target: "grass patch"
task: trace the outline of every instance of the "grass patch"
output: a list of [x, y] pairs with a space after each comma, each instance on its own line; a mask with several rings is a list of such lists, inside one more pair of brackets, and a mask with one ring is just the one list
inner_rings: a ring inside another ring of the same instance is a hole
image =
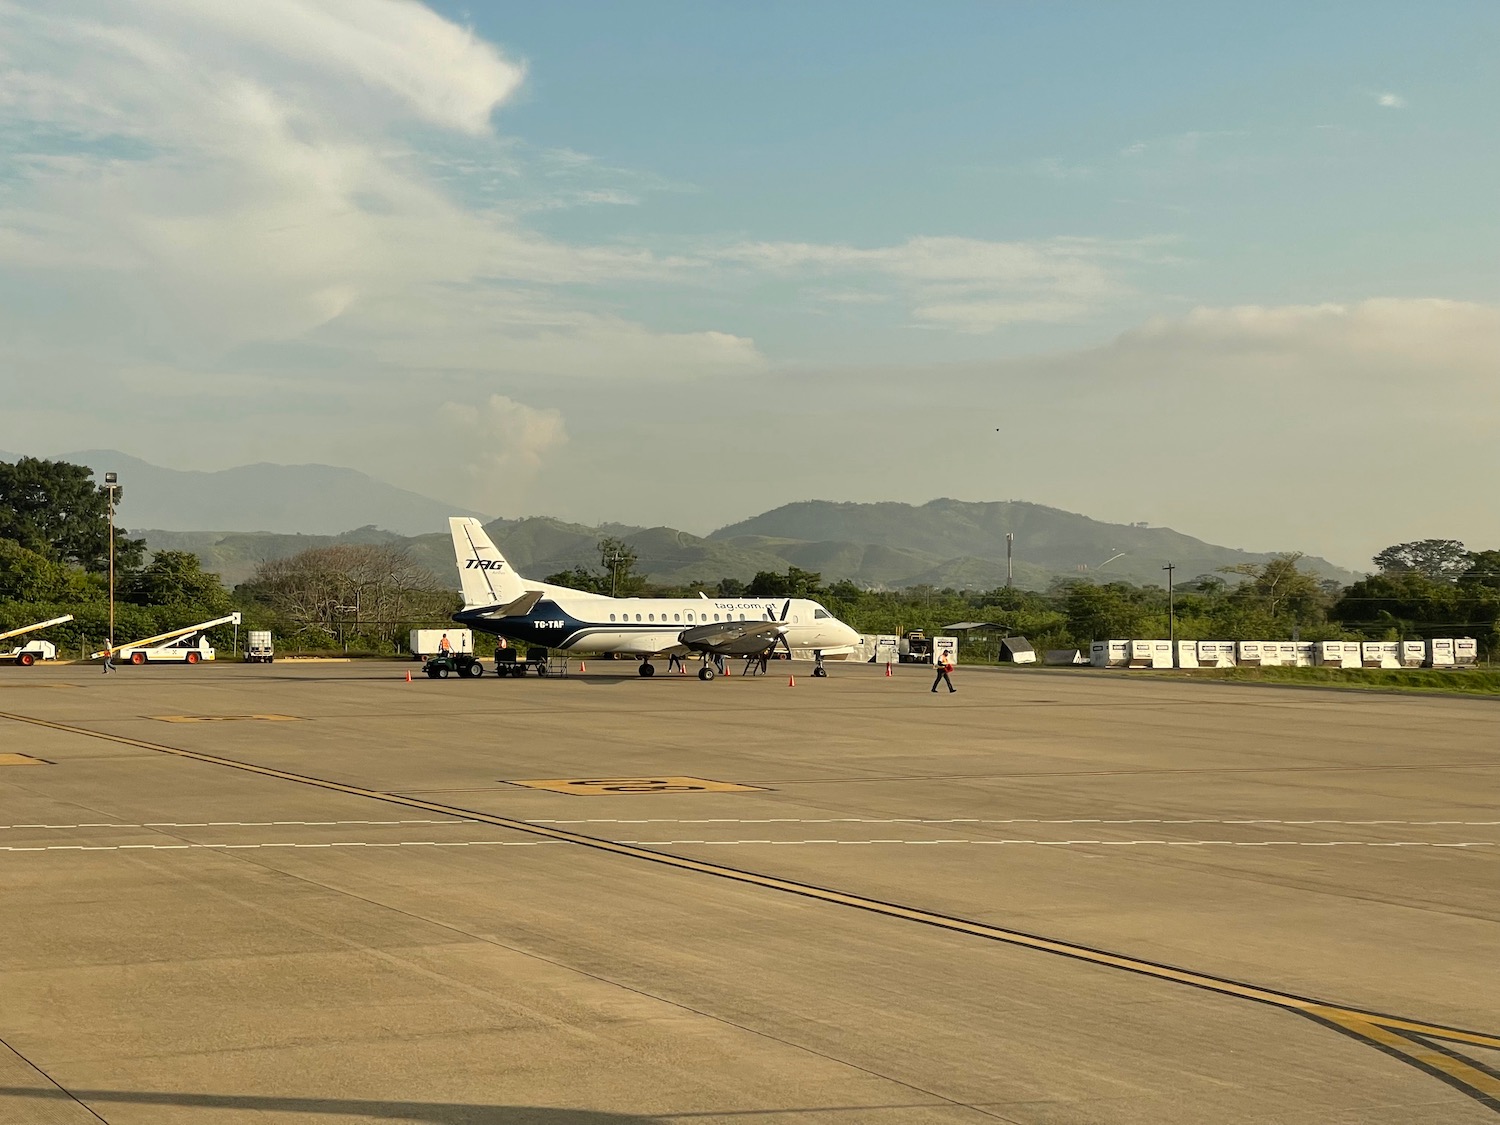
[[1223, 669], [1184, 670], [1170, 674], [1176, 677], [1202, 680], [1337, 687], [1369, 690], [1468, 695], [1500, 695], [1500, 671], [1481, 668], [1458, 670], [1426, 669], [1360, 669], [1269, 667], [1238, 667]]

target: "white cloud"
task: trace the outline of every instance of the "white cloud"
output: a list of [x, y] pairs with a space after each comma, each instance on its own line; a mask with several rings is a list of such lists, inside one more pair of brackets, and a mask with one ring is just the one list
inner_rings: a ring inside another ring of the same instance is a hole
[[440, 436], [432, 437], [427, 451], [434, 461], [463, 469], [467, 476], [466, 502], [474, 509], [492, 514], [513, 513], [549, 455], [568, 441], [563, 415], [555, 409], [537, 409], [497, 393], [477, 405], [446, 402], [440, 410]]
[[845, 293], [855, 292], [860, 280], [877, 297], [883, 287], [894, 287], [909, 304], [914, 323], [980, 334], [1016, 322], [1073, 320], [1129, 292], [1118, 271], [1122, 262], [1140, 260], [1151, 254], [1150, 243], [1081, 238], [1063, 238], [1026, 242], [1001, 242], [955, 237], [917, 237], [893, 246], [866, 248], [837, 244], [774, 242], [741, 243], [718, 252], [713, 257], [766, 272], [838, 278]]
[[1393, 92], [1382, 92], [1372, 95], [1379, 106], [1387, 108], [1403, 108], [1408, 104], [1405, 98]]
[[[610, 349], [623, 334], [631, 339], [630, 374], [650, 367], [637, 356], [660, 338], [666, 367], [684, 352], [684, 333], [660, 334], [589, 312], [587, 298], [562, 288], [675, 278], [699, 266], [630, 245], [573, 246], [537, 234], [522, 222], [535, 199], [473, 201], [462, 191], [514, 174], [513, 147], [490, 132], [490, 118], [521, 84], [525, 70], [473, 34], [410, 0], [272, 0], [251, 6], [184, 0], [30, 9], [0, 1], [0, 62], [8, 78], [0, 93], [0, 276], [37, 294], [27, 317], [0, 318], [7, 334], [41, 352], [61, 339], [97, 341], [96, 366], [144, 361], [209, 371], [245, 345], [309, 340], [359, 362], [317, 366], [307, 376], [324, 380], [351, 366], [381, 367], [400, 353], [422, 353], [424, 368], [469, 367], [483, 346], [490, 371], [505, 373], [508, 355], [526, 352], [551, 374], [565, 374], [569, 355], [590, 355], [590, 375], [612, 377]], [[632, 193], [572, 175], [561, 190], [577, 204], [623, 204]], [[750, 342], [725, 349], [715, 333], [699, 360], [729, 353], [737, 367]]]

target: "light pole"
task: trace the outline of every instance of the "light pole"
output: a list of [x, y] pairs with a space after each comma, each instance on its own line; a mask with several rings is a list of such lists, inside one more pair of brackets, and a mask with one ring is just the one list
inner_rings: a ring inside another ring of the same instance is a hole
[[1174, 589], [1174, 578], [1175, 564], [1169, 561], [1162, 569], [1168, 573], [1169, 599], [1169, 638], [1174, 648], [1174, 662], [1175, 660], [1175, 612]]
[[1014, 533], [1007, 531], [1006, 536], [1007, 564], [1007, 577], [1006, 586], [1009, 591], [1013, 586], [1013, 553]]
[[108, 520], [109, 524], [108, 541], [109, 628], [107, 647], [113, 647], [115, 636], [115, 556], [114, 511], [116, 492], [119, 486], [117, 472], [105, 472], [105, 487], [108, 498]]

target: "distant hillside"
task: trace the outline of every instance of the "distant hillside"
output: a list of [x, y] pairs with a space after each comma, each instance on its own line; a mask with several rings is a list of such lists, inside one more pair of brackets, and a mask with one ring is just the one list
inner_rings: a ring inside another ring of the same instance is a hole
[[[1021, 501], [979, 503], [940, 498], [920, 506], [897, 503], [858, 504], [811, 501], [790, 504], [713, 532], [709, 538], [744, 544], [748, 537], [787, 541], [877, 544], [894, 551], [907, 551], [933, 560], [927, 577], [912, 573], [884, 580], [901, 586], [927, 581], [946, 586], [943, 575], [958, 573], [953, 564], [966, 559], [974, 561], [960, 569], [973, 575], [975, 586], [1003, 581], [1007, 531], [1014, 533], [1018, 581], [1025, 566], [1033, 585], [1041, 572], [1049, 575], [1090, 573], [1146, 584], [1163, 584], [1162, 565], [1171, 560], [1181, 581], [1231, 565], [1264, 562], [1271, 554], [1242, 551], [1213, 545], [1170, 529], [1105, 523], [1074, 513]], [[1320, 558], [1308, 557], [1303, 565], [1320, 575], [1348, 582], [1356, 575]]]
[[[484, 516], [376, 479], [355, 470], [315, 464], [299, 465], [255, 464], [213, 472], [181, 471], [159, 467], [114, 450], [90, 450], [48, 456], [52, 459], [87, 465], [98, 475], [110, 470], [120, 472], [122, 488], [121, 521], [129, 529], [154, 528], [187, 531], [233, 528], [289, 534], [327, 535], [336, 530], [372, 525], [410, 536], [445, 527], [447, 516], [457, 514]], [[0, 460], [14, 461], [17, 456], [0, 452]]]

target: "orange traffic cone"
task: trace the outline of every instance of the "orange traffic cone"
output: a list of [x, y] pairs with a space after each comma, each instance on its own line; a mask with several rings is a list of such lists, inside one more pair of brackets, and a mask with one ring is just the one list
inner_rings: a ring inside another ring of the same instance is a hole
[[412, 679], [410, 671], [408, 670], [405, 676], [405, 683], [411, 683]]
[[728, 661], [726, 661], [724, 667], [723, 675], [727, 678], [727, 677], [731, 676], [731, 666]]
[[581, 674], [586, 672], [586, 664], [584, 661], [580, 661], [580, 666], [579, 670]]
[[885, 670], [885, 675], [888, 679], [892, 677], [892, 671], [891, 664], [887, 662]]
[[795, 675], [789, 675], [789, 679], [788, 684], [789, 687], [795, 687]]

